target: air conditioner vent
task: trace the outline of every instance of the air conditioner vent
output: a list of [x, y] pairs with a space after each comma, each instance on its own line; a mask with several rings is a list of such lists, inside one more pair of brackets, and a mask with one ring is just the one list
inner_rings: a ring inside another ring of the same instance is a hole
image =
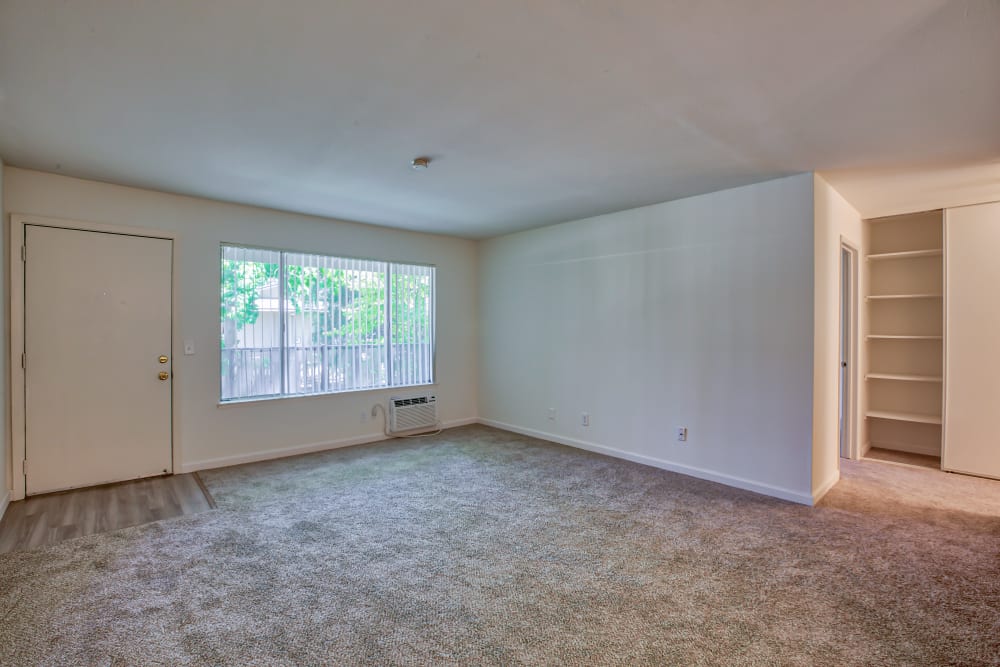
[[391, 397], [389, 403], [389, 432], [394, 433], [411, 431], [424, 428], [429, 429], [436, 428], [438, 423], [436, 400], [436, 395], [425, 395], [410, 397]]

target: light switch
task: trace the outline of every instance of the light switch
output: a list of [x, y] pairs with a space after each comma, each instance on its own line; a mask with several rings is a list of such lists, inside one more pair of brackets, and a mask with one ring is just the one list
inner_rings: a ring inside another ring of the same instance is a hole
[[188, 356], [195, 354], [195, 347], [193, 339], [184, 339], [183, 345], [184, 349], [184, 354]]

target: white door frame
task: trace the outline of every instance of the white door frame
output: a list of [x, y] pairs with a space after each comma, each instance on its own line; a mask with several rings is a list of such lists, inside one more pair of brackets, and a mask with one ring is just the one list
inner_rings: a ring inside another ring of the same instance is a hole
[[942, 289], [943, 300], [942, 309], [943, 324], [942, 331], [942, 385], [941, 470], [951, 472], [957, 472], [945, 467], [947, 447], [947, 400], [948, 378], [948, 340], [950, 319], [949, 315], [948, 284], [948, 241], [950, 225], [950, 209], [945, 208], [942, 212], [942, 268], [943, 272]]
[[[178, 279], [177, 234], [156, 229], [133, 227], [20, 214], [10, 214], [10, 354], [9, 358], [10, 378], [11, 451], [9, 463], [11, 474], [11, 500], [24, 500], [26, 493], [24, 468], [25, 454], [25, 376], [21, 358], [25, 350], [24, 331], [25, 316], [24, 307], [24, 266], [22, 251], [25, 241], [25, 227], [29, 225], [165, 239], [173, 241], [173, 263], [171, 269], [172, 306], [171, 319], [171, 357], [176, 360], [179, 335], [177, 317]], [[171, 420], [172, 472], [180, 469], [181, 461], [178, 383], [171, 382]], [[178, 365], [174, 363], [172, 373], [176, 379]]]
[[[856, 460], [860, 458], [858, 443], [858, 407], [859, 399], [858, 392], [860, 365], [859, 360], [859, 249], [850, 241], [841, 235], [838, 256], [838, 291], [840, 295], [840, 308], [838, 312], [838, 365], [844, 361], [840, 356], [844, 326], [841, 320], [845, 308], [843, 290], [844, 276], [842, 258], [845, 250], [850, 256], [850, 287], [849, 302], [846, 307], [850, 320], [848, 348], [847, 387], [848, 397], [845, 423], [843, 427], [848, 435], [847, 458]], [[842, 448], [841, 417], [839, 408], [842, 389], [840, 385], [841, 372], [838, 372], [838, 438], [837, 442], [838, 460], [843, 457], [845, 453]]]

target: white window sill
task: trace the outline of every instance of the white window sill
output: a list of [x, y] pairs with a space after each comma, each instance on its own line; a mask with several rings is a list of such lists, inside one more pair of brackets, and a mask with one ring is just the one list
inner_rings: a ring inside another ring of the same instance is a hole
[[396, 392], [407, 392], [418, 389], [439, 386], [435, 383], [387, 387], [381, 387], [310, 394], [304, 394], [258, 397], [251, 397], [218, 402], [216, 407], [220, 409], [279, 401], [307, 399], [320, 399], [355, 394], [379, 392], [391, 393]]

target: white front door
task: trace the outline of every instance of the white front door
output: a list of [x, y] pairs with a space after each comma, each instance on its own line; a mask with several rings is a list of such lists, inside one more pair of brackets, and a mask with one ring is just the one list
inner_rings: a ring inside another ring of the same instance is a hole
[[163, 474], [172, 471], [171, 404], [171, 368], [172, 240], [31, 225], [25, 226], [25, 465], [27, 495]]

